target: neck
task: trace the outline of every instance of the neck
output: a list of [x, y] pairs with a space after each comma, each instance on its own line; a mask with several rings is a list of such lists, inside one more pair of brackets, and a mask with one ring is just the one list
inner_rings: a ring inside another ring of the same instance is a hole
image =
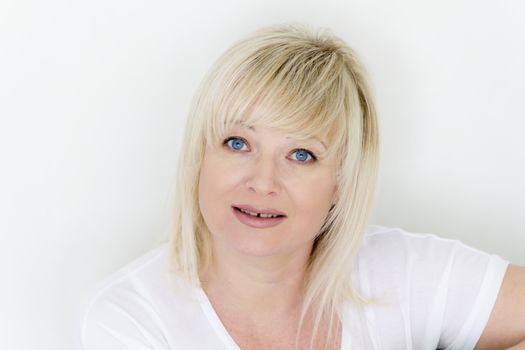
[[202, 285], [211, 300], [239, 314], [255, 315], [259, 318], [264, 317], [273, 318], [279, 315], [286, 315], [295, 314], [301, 309], [302, 295], [308, 259], [311, 251], [311, 245], [293, 253], [288, 254], [260, 257], [247, 255], [214, 241], [212, 262], [209, 269], [202, 274], [201, 279]]

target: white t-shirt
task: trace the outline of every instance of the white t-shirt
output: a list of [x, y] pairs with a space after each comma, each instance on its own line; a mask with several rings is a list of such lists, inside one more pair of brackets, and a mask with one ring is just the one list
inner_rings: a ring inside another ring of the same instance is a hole
[[[504, 276], [508, 262], [495, 255], [491, 255], [469, 247], [456, 240], [443, 239], [431, 234], [412, 234], [396, 228], [369, 226], [353, 271], [354, 286], [365, 296], [376, 300], [371, 305], [359, 306], [347, 303], [344, 314], [346, 327], [342, 333], [341, 349], [413, 349], [417, 350], [436, 349], [473, 349], [488, 320]], [[80, 350], [162, 350], [239, 349], [219, 319], [203, 290], [191, 287], [179, 278], [175, 278], [175, 290], [168, 280], [167, 263], [168, 245], [164, 244], [133, 262], [105, 280], [87, 300], [80, 316], [78, 344]]]

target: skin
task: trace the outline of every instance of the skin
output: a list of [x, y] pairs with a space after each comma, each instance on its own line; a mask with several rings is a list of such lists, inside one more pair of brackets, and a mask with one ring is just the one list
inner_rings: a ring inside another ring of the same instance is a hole
[[480, 350], [496, 350], [500, 349], [519, 350], [525, 350], [525, 267], [510, 265], [507, 270], [493, 310], [486, 326], [477, 344], [475, 349]]
[[[232, 147], [232, 143], [219, 142], [206, 148], [199, 180], [199, 204], [204, 219], [212, 235], [213, 264], [201, 277], [203, 288], [228, 331], [241, 348], [277, 348], [290, 349], [294, 339], [301, 302], [300, 298], [306, 266], [315, 236], [319, 230], [333, 202], [336, 191], [336, 160], [328, 158], [300, 158], [306, 154], [296, 149], [305, 149], [317, 155], [326, 150], [321, 140], [297, 141], [276, 130], [265, 128], [251, 128], [236, 126], [228, 136], [241, 137], [242, 148], [238, 151]], [[257, 208], [272, 208], [285, 213], [287, 217], [281, 224], [270, 228], [252, 228], [242, 223], [235, 217], [231, 207], [234, 204], [247, 204]]]

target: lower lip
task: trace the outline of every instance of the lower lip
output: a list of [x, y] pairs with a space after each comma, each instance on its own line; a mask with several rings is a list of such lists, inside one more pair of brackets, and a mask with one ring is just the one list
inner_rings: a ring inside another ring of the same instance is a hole
[[240, 222], [248, 226], [255, 228], [267, 228], [275, 226], [281, 223], [286, 217], [266, 218], [262, 218], [253, 216], [242, 212], [232, 207], [234, 214]]

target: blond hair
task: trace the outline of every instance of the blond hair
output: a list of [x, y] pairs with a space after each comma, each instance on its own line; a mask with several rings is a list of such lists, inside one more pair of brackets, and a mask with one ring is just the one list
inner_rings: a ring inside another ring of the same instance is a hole
[[322, 319], [327, 315], [330, 330], [335, 320], [342, 320], [341, 310], [345, 301], [363, 302], [351, 284], [351, 268], [373, 207], [379, 158], [378, 131], [375, 111], [364, 72], [351, 48], [341, 40], [325, 30], [315, 31], [296, 25], [280, 25], [259, 30], [237, 43], [222, 55], [204, 78], [194, 97], [187, 122], [178, 165], [174, 225], [170, 242], [172, 263], [177, 273], [195, 286], [200, 286], [199, 275], [209, 265], [211, 254], [210, 235], [200, 212], [198, 202], [198, 179], [206, 145], [219, 139], [235, 124], [240, 123], [252, 126], [272, 127], [291, 134], [298, 138], [307, 138], [322, 134], [327, 135], [329, 146], [327, 152], [335, 156], [338, 162], [337, 183], [337, 198], [315, 240], [307, 271], [299, 330], [308, 311], [314, 311], [314, 336]]

